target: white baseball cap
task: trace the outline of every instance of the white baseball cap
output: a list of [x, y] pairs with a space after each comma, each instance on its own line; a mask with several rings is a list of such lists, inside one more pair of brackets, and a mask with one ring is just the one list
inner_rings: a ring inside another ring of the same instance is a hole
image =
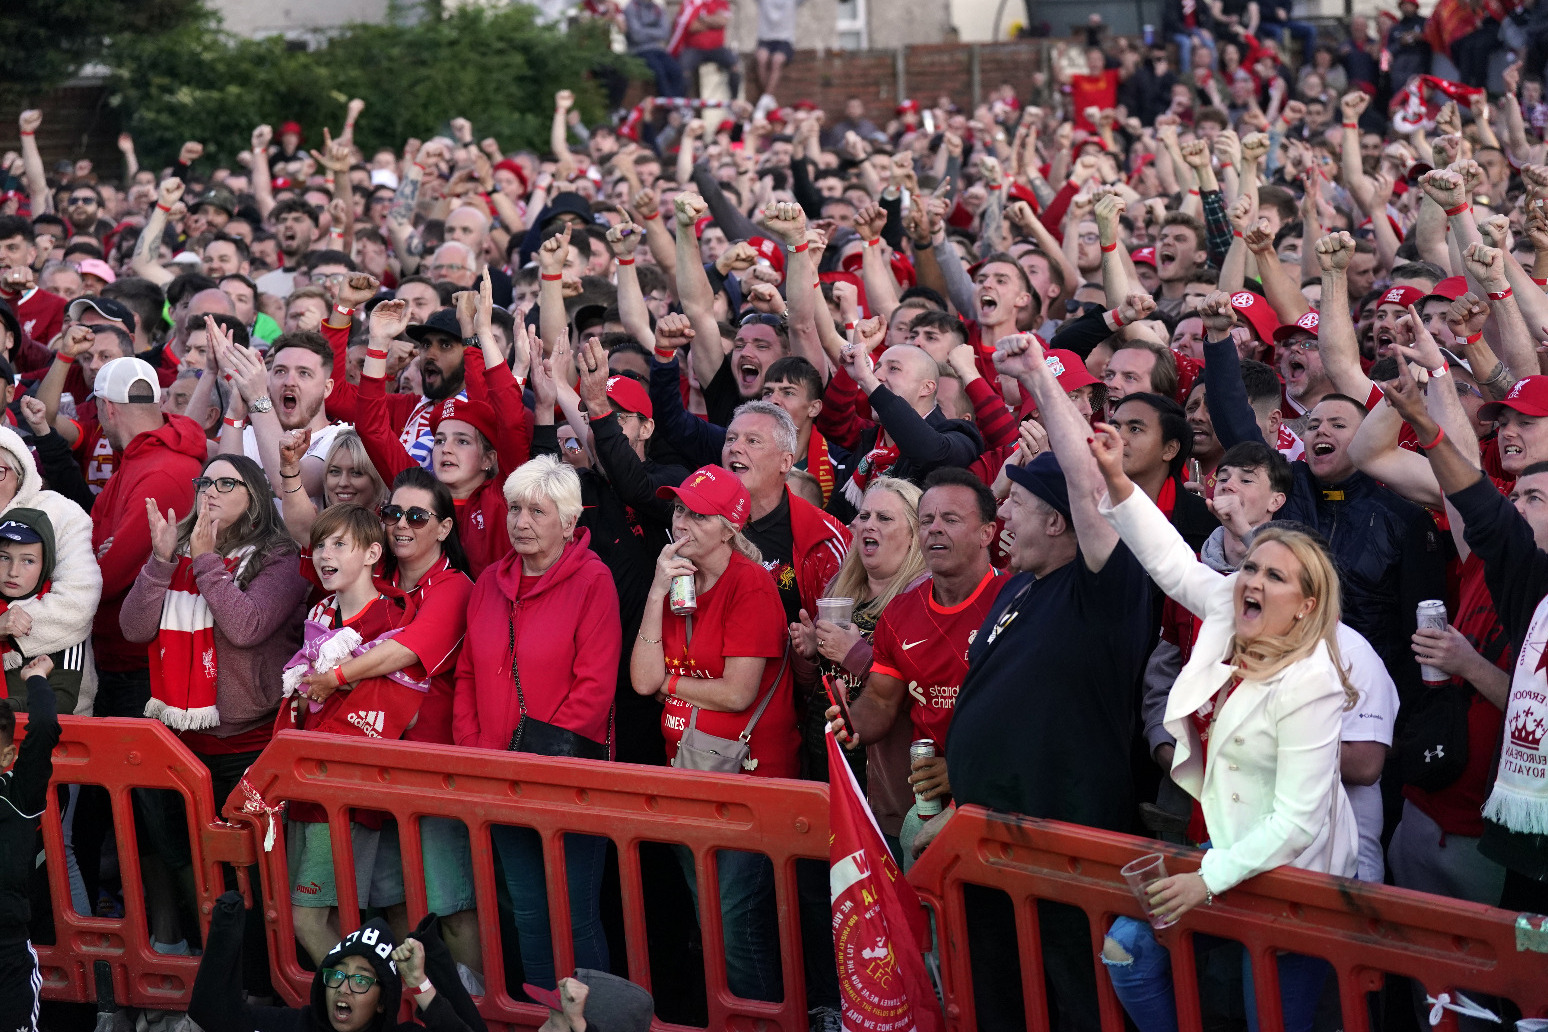
[[137, 401], [132, 403], [160, 403], [159, 379], [155, 370], [150, 364], [141, 359], [133, 357], [122, 357], [108, 361], [97, 373], [94, 383], [94, 394], [99, 398], [119, 404], [131, 403], [130, 395], [142, 381], [150, 389], [151, 397], [146, 401]]

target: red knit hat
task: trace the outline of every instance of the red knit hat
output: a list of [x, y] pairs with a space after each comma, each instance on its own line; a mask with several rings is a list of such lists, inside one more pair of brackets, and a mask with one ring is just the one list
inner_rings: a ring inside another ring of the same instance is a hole
[[460, 420], [472, 426], [482, 434], [486, 441], [492, 445], [497, 437], [497, 422], [493, 409], [486, 401], [461, 399], [453, 397], [447, 399], [438, 407], [432, 411], [430, 426], [431, 433], [434, 434], [440, 423], [448, 419]]

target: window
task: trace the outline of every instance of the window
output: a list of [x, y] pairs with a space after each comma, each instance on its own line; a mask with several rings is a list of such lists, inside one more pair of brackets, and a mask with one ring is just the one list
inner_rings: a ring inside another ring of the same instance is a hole
[[867, 0], [838, 0], [836, 5], [835, 26], [835, 48], [841, 50], [865, 50], [868, 46], [867, 13]]

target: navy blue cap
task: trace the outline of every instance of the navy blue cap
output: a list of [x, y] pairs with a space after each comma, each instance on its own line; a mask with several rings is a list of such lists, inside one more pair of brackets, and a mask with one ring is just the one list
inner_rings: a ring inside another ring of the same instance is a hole
[[25, 523], [11, 520], [0, 523], [0, 540], [23, 544], [41, 543], [43, 539], [36, 529]]
[[1066, 479], [1055, 455], [1050, 451], [1044, 451], [1024, 466], [1008, 464], [1003, 468], [1009, 478], [1048, 504], [1068, 520], [1071, 516]]

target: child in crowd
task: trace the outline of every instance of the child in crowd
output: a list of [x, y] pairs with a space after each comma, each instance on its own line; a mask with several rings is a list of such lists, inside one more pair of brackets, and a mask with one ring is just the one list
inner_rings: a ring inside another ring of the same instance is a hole
[[[6, 512], [0, 525], [0, 614], [5, 614], [13, 603], [40, 598], [49, 591], [51, 578], [56, 562], [55, 535], [50, 517], [40, 509], [17, 507]], [[87, 653], [85, 638], [51, 655], [52, 669], [47, 679], [55, 694], [57, 713], [74, 713], [80, 693]], [[20, 709], [24, 703], [26, 676], [21, 665], [6, 671], [6, 684], [11, 708]], [[0, 656], [18, 650], [14, 634], [7, 634], [0, 642]]]

